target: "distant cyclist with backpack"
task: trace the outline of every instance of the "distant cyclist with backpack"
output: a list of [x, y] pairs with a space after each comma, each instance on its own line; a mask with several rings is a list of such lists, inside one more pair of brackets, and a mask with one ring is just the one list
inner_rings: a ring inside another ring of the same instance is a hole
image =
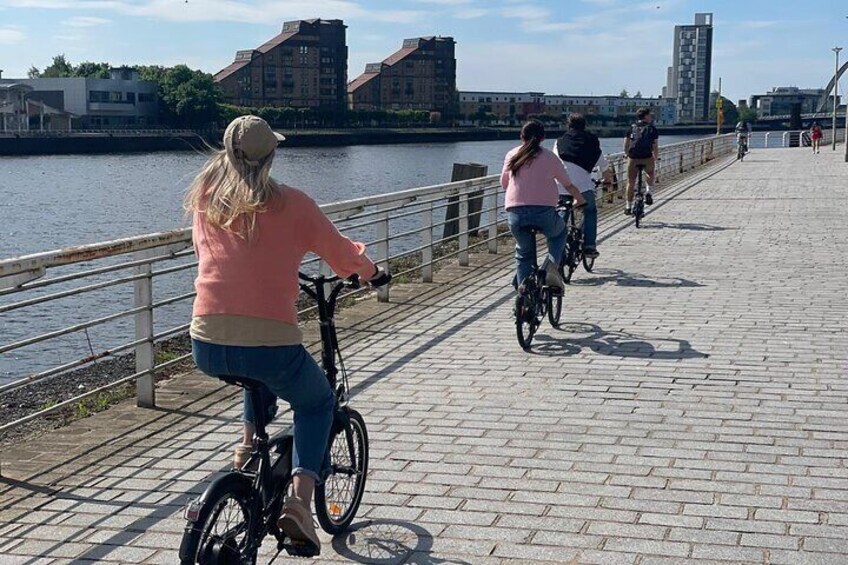
[[737, 138], [737, 142], [742, 149], [743, 154], [747, 154], [749, 149], [749, 142], [752, 131], [752, 125], [746, 120], [744, 121], [739, 121], [736, 126], [735, 131]]
[[658, 141], [659, 135], [657, 130], [653, 123], [653, 117], [649, 108], [641, 108], [636, 112], [637, 120], [631, 127], [625, 139], [624, 151], [628, 159], [628, 181], [626, 195], [626, 202], [625, 215], [631, 215], [635, 194], [635, 186], [638, 174], [638, 167], [643, 166], [647, 178], [645, 184], [646, 188], [645, 201], [646, 205], [653, 205], [653, 199], [651, 191], [654, 184], [656, 165], [659, 147]]

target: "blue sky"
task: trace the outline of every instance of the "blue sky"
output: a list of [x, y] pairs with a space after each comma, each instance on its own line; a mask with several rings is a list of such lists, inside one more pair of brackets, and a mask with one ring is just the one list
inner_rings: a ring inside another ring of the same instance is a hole
[[344, 19], [348, 25], [350, 79], [361, 73], [367, 62], [378, 61], [398, 48], [403, 38], [424, 35], [453, 35], [458, 43], [458, 85], [463, 90], [534, 90], [552, 93], [583, 94], [617, 93], [623, 88], [648, 95], [659, 95], [671, 57], [674, 24], [692, 22], [695, 11], [715, 12], [714, 86], [721, 75], [726, 95], [735, 100], [785, 84], [812, 88], [826, 84], [834, 64], [833, 45], [848, 46], [848, 2], [840, 0], [603, 0], [187, 0], [0, 0], [0, 64], [6, 78], [23, 76], [31, 64], [43, 68], [54, 54], [64, 52], [72, 62], [90, 60], [124, 64], [185, 64], [214, 73], [231, 61], [236, 50], [254, 47], [276, 34], [284, 20], [318, 17]]

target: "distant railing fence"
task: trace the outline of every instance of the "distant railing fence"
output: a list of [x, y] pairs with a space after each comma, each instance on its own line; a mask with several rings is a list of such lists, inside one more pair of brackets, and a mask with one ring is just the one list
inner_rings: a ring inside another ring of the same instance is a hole
[[[7, 384], [0, 386], [0, 394], [62, 375], [71, 379], [73, 372], [110, 358], [134, 354], [134, 367], [100, 387], [86, 390], [65, 401], [46, 405], [34, 412], [0, 426], [1, 433], [45, 415], [61, 410], [122, 384], [136, 382], [138, 406], [155, 407], [154, 375], [189, 359], [190, 354], [158, 358], [155, 345], [187, 332], [196, 260], [192, 249], [190, 229], [183, 229], [0, 260], [0, 322], [5, 331], [0, 342], [0, 369], [4, 355], [14, 360]], [[434, 266], [456, 256], [460, 265], [469, 265], [471, 249], [482, 247], [490, 253], [498, 252], [498, 238], [504, 235], [503, 193], [498, 174], [485, 177], [355, 199], [321, 206], [345, 234], [367, 243], [370, 254], [382, 267], [394, 269], [394, 276], [416, 276], [425, 282], [433, 281]], [[735, 135], [724, 135], [662, 147], [657, 174], [663, 185], [735, 150]], [[622, 197], [626, 179], [626, 158], [620, 154], [609, 156], [616, 182], [598, 201], [602, 209]], [[314, 256], [304, 262], [304, 268], [328, 272], [328, 266]], [[457, 235], [445, 237], [444, 228], [450, 222], [459, 222]], [[446, 211], [458, 201], [458, 217], [450, 218]], [[378, 291], [378, 300], [387, 301], [390, 293], [388, 288]], [[470, 200], [481, 200], [476, 212], [470, 212]], [[85, 346], [68, 346], [71, 335]]]

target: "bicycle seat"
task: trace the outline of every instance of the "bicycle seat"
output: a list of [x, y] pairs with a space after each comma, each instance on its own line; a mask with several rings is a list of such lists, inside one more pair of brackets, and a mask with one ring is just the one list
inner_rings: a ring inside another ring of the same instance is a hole
[[216, 377], [228, 384], [238, 386], [247, 389], [252, 389], [259, 388], [263, 384], [256, 380], [248, 378], [243, 377], [229, 376], [220, 376]]

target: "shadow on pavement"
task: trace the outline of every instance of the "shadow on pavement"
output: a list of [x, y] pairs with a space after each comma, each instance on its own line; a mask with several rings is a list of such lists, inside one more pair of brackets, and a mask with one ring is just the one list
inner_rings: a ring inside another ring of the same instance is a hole
[[675, 223], [653, 222], [642, 227], [642, 229], [649, 230], [656, 230], [669, 229], [687, 231], [716, 232], [721, 231], [735, 230], [739, 228], [717, 226], [705, 224], [689, 223]]
[[662, 277], [653, 279], [637, 273], [629, 273], [616, 269], [596, 269], [591, 277], [574, 279], [570, 285], [577, 286], [602, 286], [608, 284], [614, 284], [618, 286], [625, 287], [658, 288], [692, 288], [703, 287], [704, 285], [695, 281], [677, 277]]
[[357, 563], [380, 565], [408, 564], [419, 565], [471, 565], [468, 561], [453, 559], [441, 559], [430, 555], [433, 543], [433, 535], [422, 527], [409, 522], [398, 520], [384, 520], [378, 519], [355, 524], [349, 532], [333, 539], [332, 548], [341, 556]]
[[695, 350], [687, 340], [671, 338], [644, 338], [625, 332], [607, 332], [595, 324], [572, 323], [559, 325], [558, 331], [571, 334], [563, 339], [544, 335], [537, 335], [531, 352], [538, 355], [555, 356], [575, 355], [586, 349], [601, 355], [625, 358], [639, 358], [661, 360], [704, 359], [710, 356]]

